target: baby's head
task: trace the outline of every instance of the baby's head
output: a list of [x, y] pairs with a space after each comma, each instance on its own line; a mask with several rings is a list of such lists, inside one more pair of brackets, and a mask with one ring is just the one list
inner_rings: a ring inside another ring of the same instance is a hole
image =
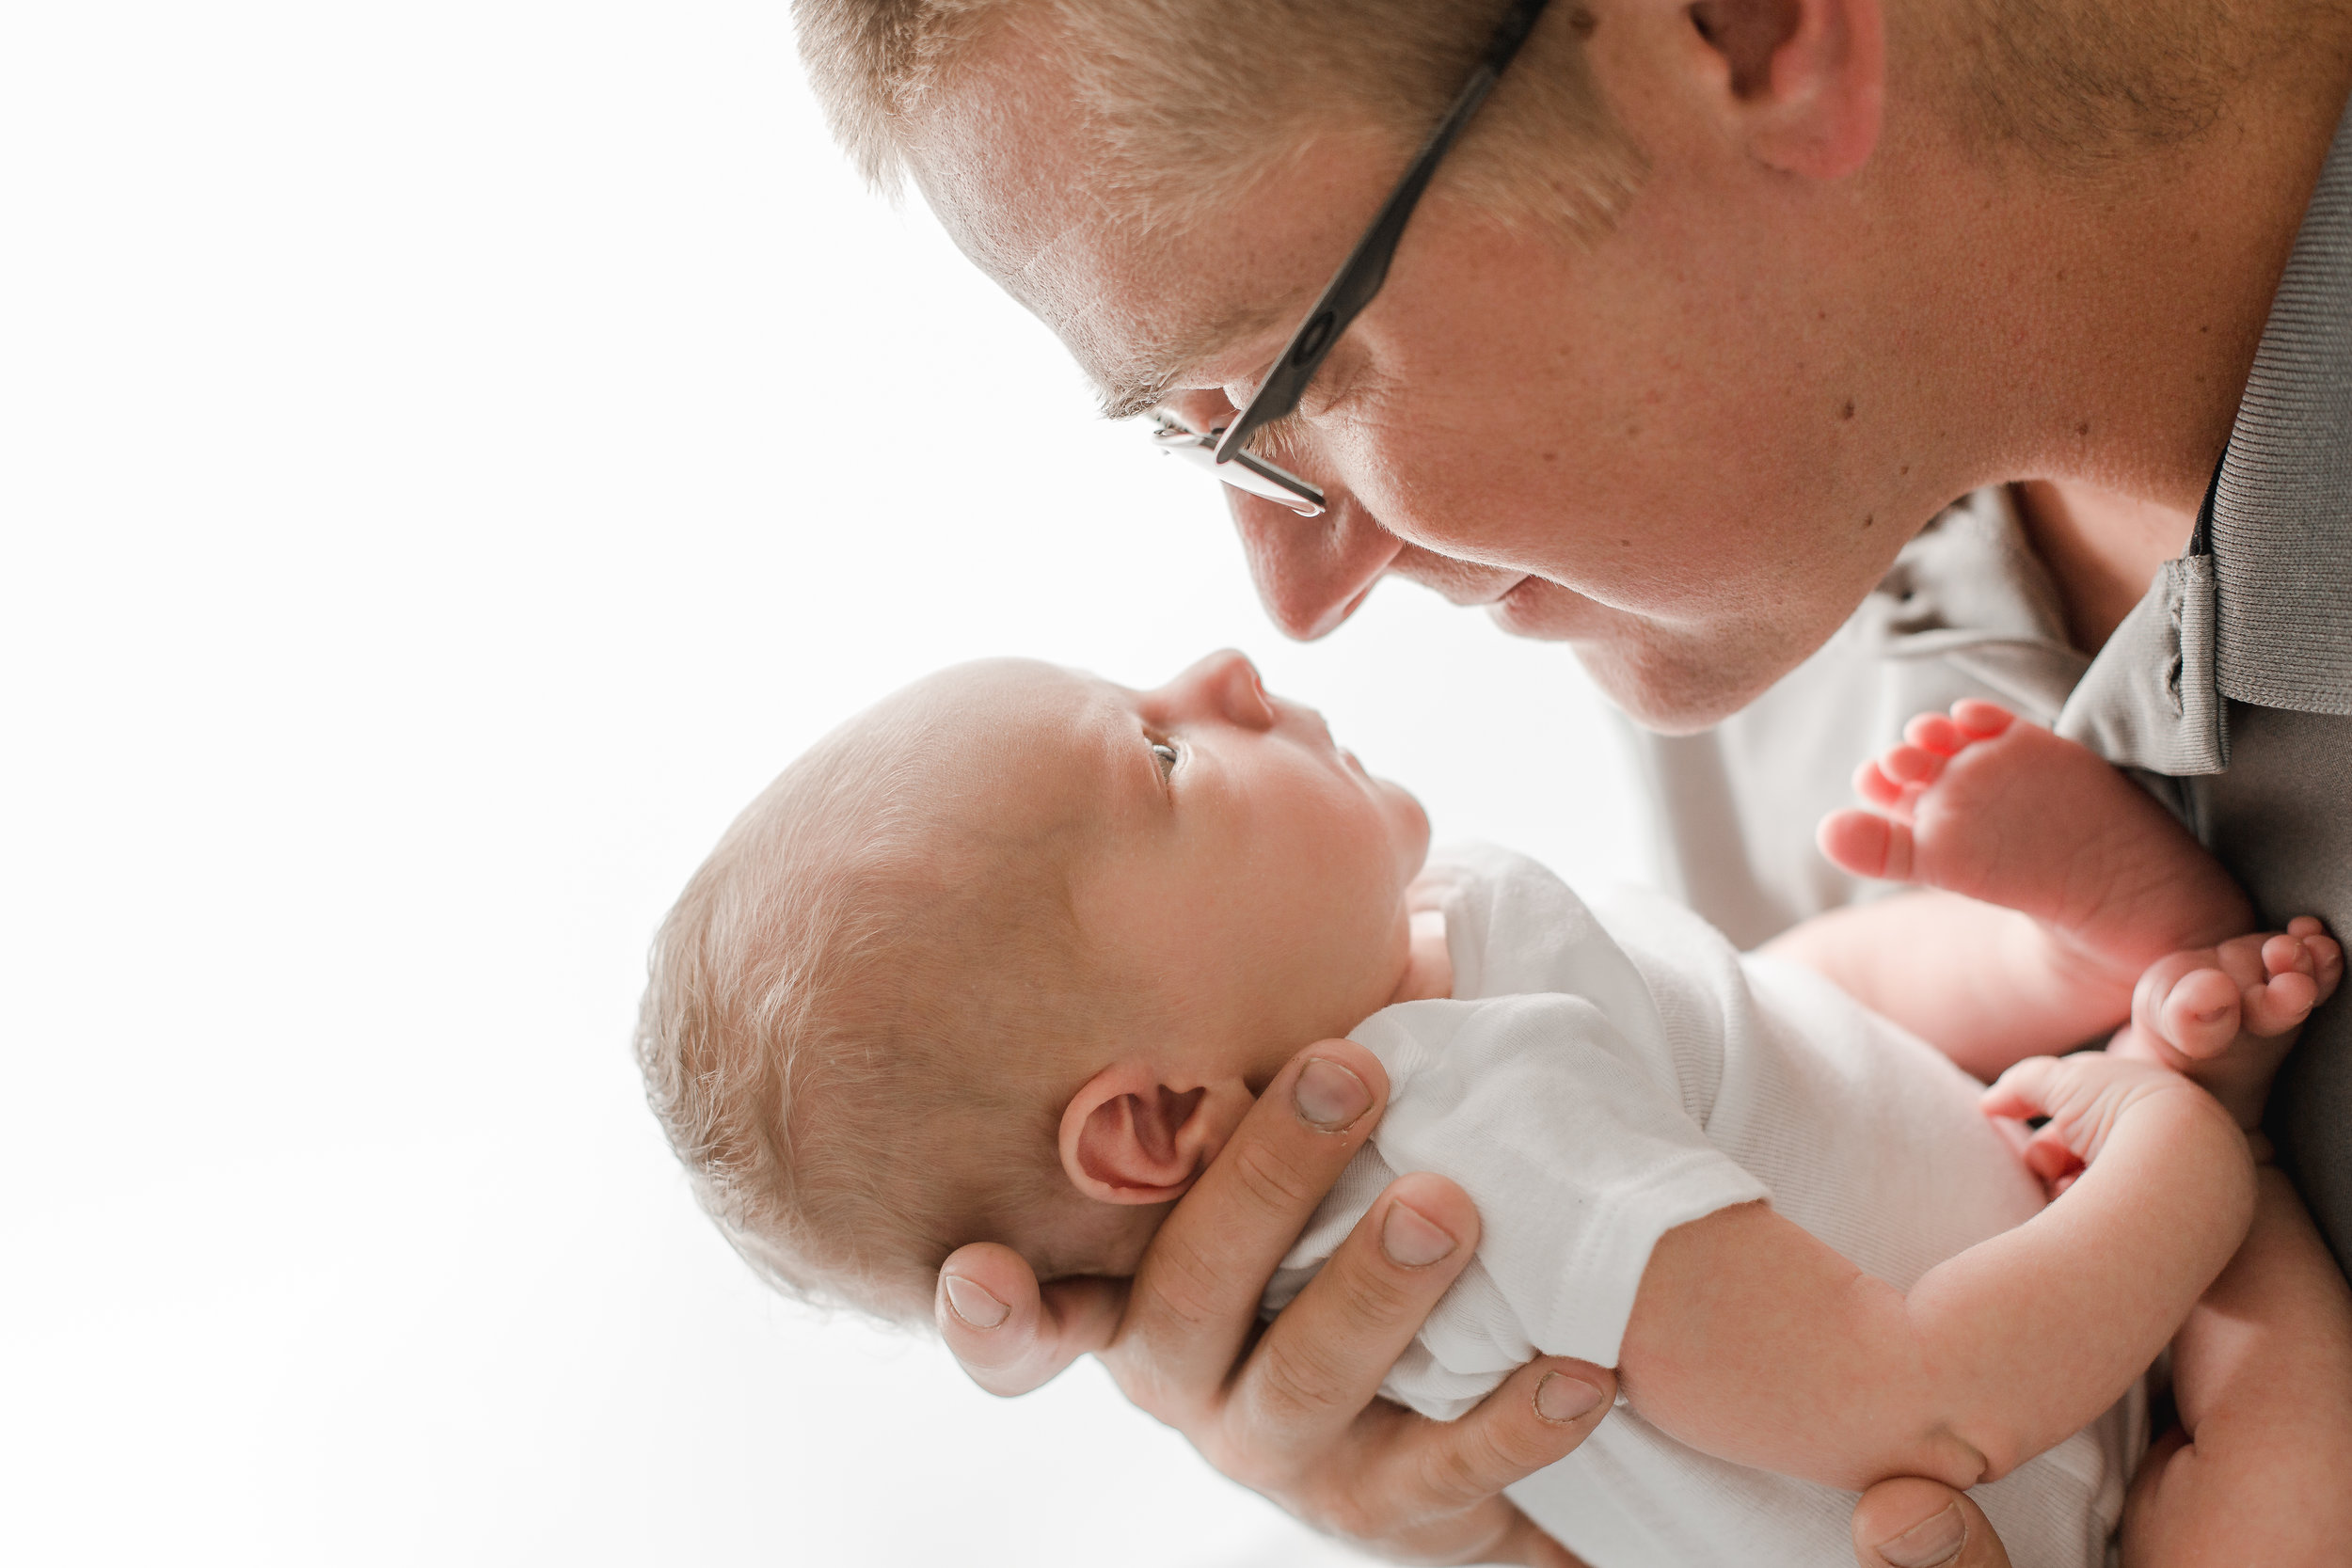
[[1393, 998], [1409, 963], [1406, 894], [1426, 853], [1427, 819], [1405, 790], [1368, 775], [1311, 710], [1268, 696], [1247, 658], [1214, 655], [1156, 691], [1136, 691], [1047, 665], [1002, 660], [956, 668], [915, 684], [850, 721], [793, 763], [735, 822], [690, 883], [657, 938], [637, 1042], [652, 1101], [708, 1211], [755, 1268], [785, 1289], [903, 1320], [928, 1317], [936, 1268], [957, 1245], [992, 1239], [1020, 1250], [1041, 1276], [1131, 1273], [1165, 1210], [1216, 1153], [1267, 1081], [1300, 1046], [1343, 1032]]

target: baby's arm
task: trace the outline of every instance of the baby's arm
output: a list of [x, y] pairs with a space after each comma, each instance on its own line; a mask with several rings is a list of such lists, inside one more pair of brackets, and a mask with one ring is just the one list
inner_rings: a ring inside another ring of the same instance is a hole
[[2028, 1159], [2048, 1177], [2080, 1160], [2089, 1165], [2060, 1198], [2025, 1225], [1976, 1245], [1932, 1269], [1906, 1292], [1863, 1274], [1823, 1243], [1759, 1203], [1726, 1210], [1667, 1233], [1651, 1253], [1624, 1341], [1619, 1376], [1628, 1398], [1645, 1418], [1683, 1442], [1724, 1458], [1858, 1491], [1889, 1475], [1926, 1475], [1963, 1488], [2003, 1474], [2082, 1427], [2124, 1393], [2162, 1348], [2245, 1237], [2254, 1205], [2254, 1169], [2244, 1135], [2212, 1097], [2165, 1069], [2097, 1053], [2022, 1063], [1988, 1094], [1988, 1107], [2003, 1116], [2049, 1116]]

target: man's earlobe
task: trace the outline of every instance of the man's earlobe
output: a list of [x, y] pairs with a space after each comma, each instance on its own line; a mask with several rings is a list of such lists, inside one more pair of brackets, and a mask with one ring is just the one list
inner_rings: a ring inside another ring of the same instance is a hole
[[1250, 1102], [1247, 1089], [1236, 1084], [1175, 1088], [1161, 1082], [1148, 1066], [1123, 1063], [1104, 1069], [1079, 1090], [1063, 1113], [1058, 1140], [1061, 1163], [1073, 1184], [1088, 1196], [1117, 1204], [1150, 1204], [1170, 1201], [1181, 1195], [1221, 1148]]
[[1885, 69], [1882, 0], [1697, 0], [1687, 8], [1691, 24], [1723, 73], [1734, 132], [1761, 163], [1821, 182], [1841, 178], [1861, 167], [1875, 148], [1882, 121]]

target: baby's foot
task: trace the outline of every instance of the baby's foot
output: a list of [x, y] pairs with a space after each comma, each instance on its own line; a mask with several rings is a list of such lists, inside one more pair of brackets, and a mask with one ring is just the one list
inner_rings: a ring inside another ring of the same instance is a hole
[[2135, 990], [2132, 1022], [2112, 1040], [2109, 1051], [2155, 1062], [2203, 1085], [2248, 1130], [2258, 1126], [2272, 1080], [2312, 1010], [2334, 992], [2344, 974], [2343, 950], [2313, 917], [2292, 920], [2286, 932], [2240, 936], [2212, 948], [2169, 955], [2149, 968]]
[[1854, 786], [1870, 809], [1836, 812], [1822, 822], [1819, 842], [1830, 860], [1856, 875], [1919, 883], [2018, 911], [2039, 922], [2079, 979], [2113, 990], [2116, 1019], [2140, 973], [2169, 952], [2210, 946], [2253, 924], [2251, 906], [2225, 871], [2154, 801], [2099, 756], [1985, 701], [1964, 700], [1946, 714], [1922, 714], [1906, 727], [1906, 742], [1861, 767]]

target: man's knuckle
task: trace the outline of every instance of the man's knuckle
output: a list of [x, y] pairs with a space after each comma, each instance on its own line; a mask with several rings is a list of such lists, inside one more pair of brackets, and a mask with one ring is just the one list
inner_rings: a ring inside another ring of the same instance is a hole
[[1440, 1509], [1449, 1510], [1464, 1507], [1496, 1494], [1501, 1488], [1492, 1479], [1498, 1458], [1489, 1436], [1484, 1433], [1462, 1433], [1457, 1440], [1434, 1446], [1421, 1455], [1416, 1480], [1420, 1492]]
[[1322, 1415], [1333, 1406], [1332, 1390], [1341, 1385], [1340, 1368], [1319, 1344], [1296, 1339], [1264, 1352], [1251, 1393], [1252, 1406], [1267, 1422], [1284, 1427]]
[[1426, 1312], [1419, 1276], [1404, 1276], [1374, 1267], [1349, 1271], [1339, 1282], [1338, 1306], [1344, 1330], [1359, 1338], [1391, 1327], [1401, 1322], [1420, 1323]]
[[1389, 1500], [1369, 1491], [1353, 1478], [1315, 1487], [1301, 1502], [1303, 1512], [1322, 1528], [1340, 1537], [1360, 1541], [1378, 1541], [1395, 1532], [1396, 1515]]
[[1188, 1340], [1208, 1330], [1216, 1321], [1227, 1291], [1216, 1260], [1184, 1235], [1163, 1232], [1152, 1252], [1148, 1289], [1151, 1310], [1148, 1321], [1156, 1321], [1156, 1331], [1178, 1340]]
[[1113, 1368], [1114, 1379], [1125, 1398], [1144, 1413], [1200, 1442], [1199, 1432], [1208, 1418], [1209, 1407], [1194, 1391], [1170, 1378], [1147, 1358], [1122, 1357]]
[[1269, 1212], [1289, 1215], [1308, 1211], [1324, 1196], [1322, 1184], [1280, 1150], [1254, 1142], [1234, 1151], [1232, 1162], [1233, 1179], [1249, 1202]]

